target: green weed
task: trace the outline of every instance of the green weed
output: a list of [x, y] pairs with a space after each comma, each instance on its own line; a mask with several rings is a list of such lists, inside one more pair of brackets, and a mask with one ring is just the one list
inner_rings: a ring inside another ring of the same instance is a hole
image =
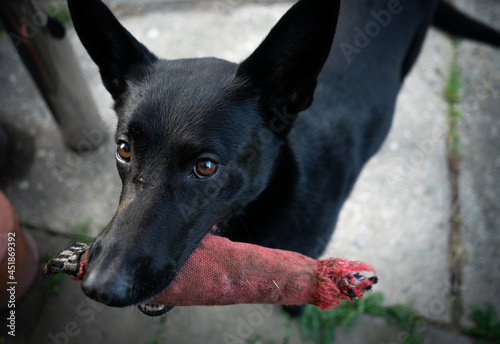
[[[48, 276], [48, 280], [43, 292], [44, 298], [47, 299], [51, 296], [58, 294], [60, 292], [59, 283], [62, 278], [62, 274], [54, 274], [49, 277]], [[43, 263], [43, 266], [45, 266], [49, 260], [53, 257], [53, 255], [48, 255]]]
[[71, 16], [69, 10], [67, 6], [64, 6], [60, 7], [51, 7], [48, 12], [48, 16], [53, 19], [58, 20], [63, 26], [67, 27], [71, 27], [72, 25], [72, 21]]
[[458, 123], [461, 115], [458, 104], [460, 100], [460, 91], [462, 90], [463, 86], [461, 82], [461, 70], [457, 62], [457, 47], [459, 40], [452, 38], [451, 40], [453, 48], [453, 56], [452, 61], [449, 67], [445, 86], [444, 95], [446, 101], [448, 105], [448, 125], [449, 129], [448, 134], [448, 152], [453, 155], [460, 156], [460, 149], [458, 129]]
[[246, 340], [246, 343], [249, 344], [275, 344], [277, 343], [273, 340], [265, 340], [259, 335], [257, 335], [253, 337]]
[[76, 222], [72, 227], [72, 237], [70, 241], [70, 245], [71, 244], [76, 241], [77, 242], [81, 242], [86, 244], [90, 243], [92, 239], [89, 235], [91, 228], [92, 219], [90, 218], [86, 218], [86, 219], [80, 222]]
[[163, 324], [158, 326], [155, 336], [149, 339], [148, 338], [147, 344], [159, 344], [165, 333], [167, 328], [166, 329], [166, 325]]
[[459, 102], [460, 97], [459, 93], [462, 88], [460, 77], [461, 79], [461, 70], [457, 63], [456, 59], [455, 57], [449, 67], [448, 74], [445, 87], [445, 97], [446, 101], [450, 104], [455, 104]]
[[478, 338], [475, 342], [477, 344], [496, 343], [500, 343], [500, 323], [497, 317], [494, 306], [490, 304], [483, 308], [477, 306], [473, 306], [470, 313], [468, 317], [476, 324], [470, 328], [466, 328], [462, 330], [463, 333]]
[[329, 344], [334, 343], [336, 327], [340, 325], [345, 329], [349, 330], [359, 316], [363, 314], [384, 318], [390, 324], [394, 324], [400, 327], [403, 334], [400, 343], [409, 344], [417, 344], [422, 342], [423, 338], [423, 334], [426, 323], [425, 319], [416, 316], [410, 306], [403, 305], [391, 306], [383, 306], [383, 294], [376, 293], [355, 302], [343, 302], [338, 306], [328, 311], [322, 311], [317, 307], [310, 305], [306, 305], [301, 316], [297, 319], [299, 327], [299, 332], [303, 340], [308, 341], [312, 341], [317, 344]]

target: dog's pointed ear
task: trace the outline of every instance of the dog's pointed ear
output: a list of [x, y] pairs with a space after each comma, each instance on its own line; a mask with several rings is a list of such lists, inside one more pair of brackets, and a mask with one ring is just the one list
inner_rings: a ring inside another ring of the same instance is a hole
[[[286, 111], [288, 118], [308, 108], [312, 102], [318, 76], [329, 54], [335, 33], [340, 7], [340, 0], [300, 0], [283, 16], [252, 55], [240, 64], [237, 72], [237, 76], [248, 80], [258, 94], [259, 104], [264, 111], [272, 116], [273, 113]], [[283, 123], [287, 125], [292, 123]]]
[[126, 86], [125, 78], [130, 74], [132, 67], [140, 67], [138, 68], [133, 68], [135, 74], [139, 71], [141, 66], [154, 62], [157, 58], [143, 45], [134, 38], [118, 21], [106, 5], [99, 0], [68, 0], [68, 5], [75, 29], [82, 43], [91, 57], [98, 67], [104, 84], [115, 100], [118, 100], [125, 90]]

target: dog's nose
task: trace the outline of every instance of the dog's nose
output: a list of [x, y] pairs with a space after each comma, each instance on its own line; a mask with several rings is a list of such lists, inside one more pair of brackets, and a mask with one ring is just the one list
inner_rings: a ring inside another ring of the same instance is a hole
[[132, 291], [133, 289], [131, 283], [123, 280], [118, 277], [108, 276], [100, 276], [106, 274], [101, 274], [95, 270], [88, 272], [82, 282], [81, 287], [84, 293], [89, 297], [101, 303], [111, 306], [119, 307], [128, 306], [133, 302]]

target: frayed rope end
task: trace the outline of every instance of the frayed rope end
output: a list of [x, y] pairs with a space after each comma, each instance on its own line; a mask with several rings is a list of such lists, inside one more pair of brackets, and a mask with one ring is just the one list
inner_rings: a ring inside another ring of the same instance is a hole
[[81, 281], [85, 275], [86, 271], [87, 261], [87, 255], [88, 251], [85, 251], [80, 257], [79, 269], [75, 277], [72, 278], [72, 280], [77, 281]]
[[337, 258], [335, 259], [332, 258], [318, 261], [317, 272], [316, 290], [314, 296], [314, 304], [323, 310], [327, 310], [339, 305], [342, 300], [347, 300], [351, 301], [363, 298], [363, 292], [371, 289], [373, 284], [377, 284], [378, 278], [375, 276], [368, 278], [360, 274], [361, 271], [375, 272], [374, 268], [369, 265]]

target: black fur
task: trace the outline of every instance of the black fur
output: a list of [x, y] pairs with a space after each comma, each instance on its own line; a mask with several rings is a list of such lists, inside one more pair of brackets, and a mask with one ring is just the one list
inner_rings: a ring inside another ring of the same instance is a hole
[[479, 41], [495, 46], [500, 46], [500, 33], [489, 27], [479, 22], [473, 20], [468, 16], [452, 7], [450, 4], [445, 1], [439, 1], [436, 10], [433, 20], [433, 25], [437, 28], [450, 34], [458, 37], [462, 37]]
[[[90, 297], [113, 306], [125, 306], [145, 302], [167, 286], [206, 233], [211, 229], [234, 240], [299, 252], [314, 257], [320, 255], [334, 228], [339, 212], [363, 166], [380, 147], [390, 127], [396, 98], [403, 81], [418, 55], [427, 29], [432, 20], [445, 29], [454, 26], [445, 22], [446, 11], [457, 12], [440, 1], [359, 0], [341, 2], [337, 0], [301, 0], [283, 17], [256, 51], [240, 65], [212, 58], [165, 61], [158, 59], [128, 33], [99, 0], [70, 0], [69, 5], [76, 30], [88, 52], [99, 67], [104, 84], [113, 96], [119, 120], [116, 135], [116, 143], [131, 153], [130, 158], [117, 158], [118, 169], [123, 185], [119, 208], [110, 223], [92, 243], [88, 259], [88, 272], [82, 284], [83, 291]], [[203, 179], [193, 168], [198, 162], [218, 167], [212, 176]], [[474, 33], [473, 37], [492, 43], [498, 41]], [[476, 23], [467, 18], [467, 24], [477, 27]], [[495, 35], [494, 31], [485, 31], [485, 35]]]

